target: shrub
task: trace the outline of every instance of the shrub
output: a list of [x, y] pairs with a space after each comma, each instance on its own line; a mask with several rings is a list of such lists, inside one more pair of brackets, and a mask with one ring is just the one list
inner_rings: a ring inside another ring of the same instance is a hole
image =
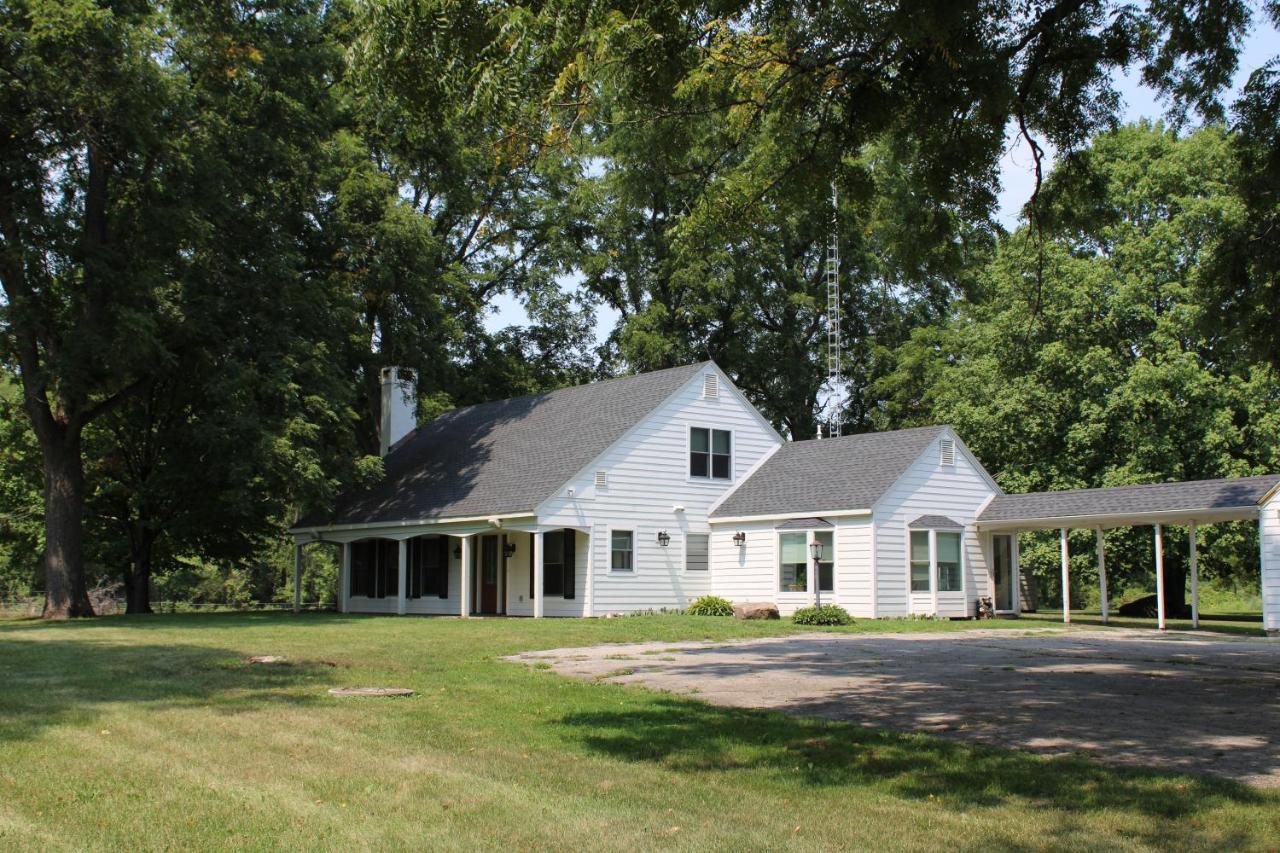
[[709, 616], [733, 616], [732, 604], [724, 598], [713, 596], [703, 596], [692, 603], [689, 607], [687, 612], [692, 615]]
[[819, 607], [808, 607], [797, 610], [792, 617], [794, 623], [800, 625], [845, 625], [852, 624], [854, 620], [845, 609], [837, 605], [823, 605]]

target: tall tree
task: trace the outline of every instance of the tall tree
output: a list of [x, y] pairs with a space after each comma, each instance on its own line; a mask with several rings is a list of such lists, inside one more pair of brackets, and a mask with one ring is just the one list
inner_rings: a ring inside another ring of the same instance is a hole
[[[1236, 191], [1232, 141], [1221, 128], [1209, 128], [1182, 139], [1162, 127], [1143, 124], [1098, 136], [1073, 168], [1051, 178], [1046, 188], [1046, 239], [1042, 245], [1024, 228], [1002, 240], [998, 255], [980, 275], [980, 288], [947, 328], [920, 330], [896, 354], [897, 368], [877, 386], [898, 423], [945, 422], [953, 424], [1005, 488], [1012, 492], [1121, 485], [1256, 474], [1280, 469], [1280, 376], [1230, 336], [1206, 333], [1205, 316], [1215, 308], [1206, 295], [1218, 249], [1241, 227], [1247, 208]], [[1207, 530], [1206, 571], [1230, 576], [1256, 564], [1256, 541], [1227, 526]], [[1147, 530], [1112, 537], [1120, 579], [1149, 579], [1151, 540]], [[1182, 547], [1168, 549], [1166, 592], [1173, 613], [1184, 608], [1186, 568]]]
[[[321, 133], [329, 50], [322, 35], [319, 0], [270, 0], [255, 4], [182, 0], [163, 4], [128, 0], [19, 0], [0, 7], [0, 115], [7, 130], [0, 142], [0, 278], [5, 298], [0, 310], [0, 357], [16, 365], [22, 380], [24, 410], [41, 447], [44, 474], [46, 618], [89, 615], [83, 568], [84, 432], [88, 425], [147, 387], [156, 366], [171, 362], [187, 321], [200, 322], [204, 300], [216, 300], [228, 274], [251, 280], [257, 272], [250, 252], [237, 265], [229, 252], [205, 253], [208, 246], [260, 246], [299, 226], [305, 208], [294, 191]], [[257, 227], [253, 242], [238, 242], [236, 222]]]

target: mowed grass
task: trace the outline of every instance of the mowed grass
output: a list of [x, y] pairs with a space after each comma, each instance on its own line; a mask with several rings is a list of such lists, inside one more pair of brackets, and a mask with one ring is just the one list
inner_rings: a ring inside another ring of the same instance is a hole
[[[793, 632], [786, 623], [743, 623], [728, 619], [664, 616], [603, 620], [473, 620], [273, 614], [210, 614], [107, 619], [71, 624], [0, 622], [0, 847], [20, 849], [707, 849], [1274, 849], [1280, 836], [1280, 796], [1214, 779], [1109, 768], [1080, 758], [1056, 760], [765, 712], [725, 709], [646, 690], [572, 680], [498, 658], [519, 651], [610, 642], [712, 640]], [[419, 692], [410, 699], [339, 699], [326, 694], [329, 687], [356, 685], [405, 686]], [[851, 630], [967, 630], [974, 623], [862, 622]], [[246, 656], [284, 654], [287, 665], [248, 665]]]
[[[1202, 614], [1198, 630], [1216, 633], [1255, 637], [1266, 636], [1261, 613], [1255, 612], [1231, 613]], [[1119, 627], [1158, 630], [1157, 619], [1121, 616], [1111, 612], [1105, 625]], [[1036, 613], [1023, 613], [1020, 617], [1029, 628], [1033, 624], [1062, 624], [1062, 615], [1060, 610], [1043, 609]], [[1072, 610], [1072, 625], [1104, 626], [1099, 610]], [[1169, 618], [1166, 623], [1168, 630], [1187, 631], [1193, 630], [1191, 619]]]

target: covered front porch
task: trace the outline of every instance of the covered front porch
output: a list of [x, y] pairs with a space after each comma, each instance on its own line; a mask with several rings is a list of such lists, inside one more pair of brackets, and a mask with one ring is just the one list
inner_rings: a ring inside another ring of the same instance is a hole
[[1071, 623], [1070, 552], [1068, 533], [1075, 528], [1094, 531], [1102, 623], [1107, 623], [1110, 616], [1106, 559], [1106, 530], [1124, 527], [1150, 527], [1152, 532], [1152, 557], [1156, 583], [1156, 622], [1160, 631], [1168, 628], [1165, 576], [1164, 532], [1169, 526], [1183, 525], [1187, 528], [1191, 627], [1200, 628], [1198, 530], [1206, 524], [1251, 520], [1258, 523], [1264, 632], [1273, 637], [1280, 634], [1280, 474], [1255, 477], [999, 496], [978, 516], [978, 528], [993, 537], [1037, 530], [1058, 530], [1061, 564], [1062, 622]]
[[478, 523], [396, 525], [307, 532], [295, 536], [294, 609], [301, 609], [300, 589], [304, 547], [325, 543], [339, 546], [338, 608], [340, 612], [407, 615], [498, 616], [592, 616], [591, 534], [585, 529], [539, 527], [531, 517], [487, 520]]

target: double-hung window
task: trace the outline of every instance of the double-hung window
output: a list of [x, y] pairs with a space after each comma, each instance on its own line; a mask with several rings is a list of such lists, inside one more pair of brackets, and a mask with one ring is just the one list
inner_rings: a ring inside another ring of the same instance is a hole
[[730, 431], [699, 427], [695, 427], [690, 430], [689, 449], [689, 475], [693, 478], [720, 479], [726, 480], [731, 479], [732, 435]]
[[612, 571], [627, 572], [634, 571], [634, 531], [613, 530], [611, 534], [611, 557], [610, 566]]
[[[935, 590], [939, 592], [963, 592], [962, 545], [962, 532], [957, 530], [940, 530], [912, 529], [910, 533], [910, 587], [912, 592], [927, 593]], [[929, 543], [932, 536], [932, 550]]]
[[823, 592], [834, 592], [834, 537], [831, 531], [813, 531], [809, 532], [785, 532], [779, 534], [779, 589], [783, 592], [813, 592], [812, 580], [813, 568], [812, 546], [815, 542], [821, 547], [817, 562], [818, 589]]

